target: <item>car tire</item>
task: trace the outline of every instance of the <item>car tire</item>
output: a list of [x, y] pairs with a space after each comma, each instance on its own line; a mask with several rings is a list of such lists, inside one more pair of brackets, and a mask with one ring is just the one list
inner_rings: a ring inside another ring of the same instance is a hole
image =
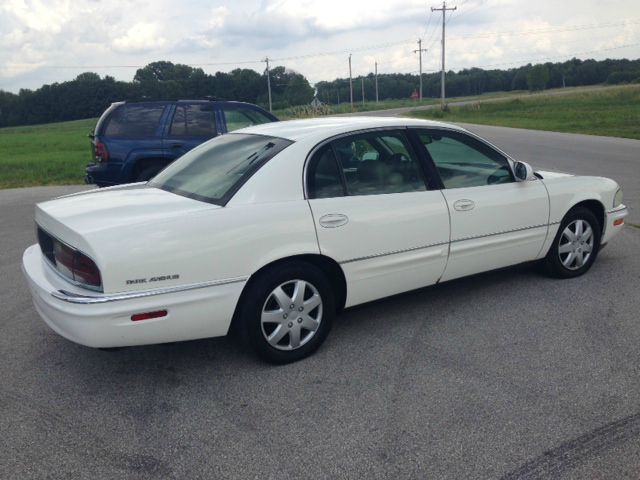
[[282, 364], [298, 361], [312, 354], [325, 340], [329, 332], [336, 313], [334, 292], [324, 273], [314, 265], [304, 262], [288, 262], [261, 272], [251, 279], [246, 291], [241, 298], [238, 318], [240, 335], [258, 356], [269, 363]]
[[135, 178], [135, 182], [144, 182], [148, 181], [158, 174], [163, 167], [152, 166], [154, 167], [148, 167], [143, 169], [139, 172]]
[[556, 278], [571, 278], [579, 276], [587, 272], [594, 263], [600, 248], [601, 230], [600, 224], [592, 211], [583, 207], [578, 207], [569, 211], [562, 221], [548, 253], [543, 261], [546, 272]]

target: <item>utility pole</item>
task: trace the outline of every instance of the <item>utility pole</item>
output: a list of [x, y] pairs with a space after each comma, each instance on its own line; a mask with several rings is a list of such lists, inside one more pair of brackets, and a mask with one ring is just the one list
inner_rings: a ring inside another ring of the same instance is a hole
[[445, 22], [446, 11], [455, 11], [458, 7], [449, 7], [448, 9], [444, 0], [441, 8], [431, 7], [431, 11], [442, 11], [442, 39], [441, 43], [442, 49], [442, 60], [441, 83], [441, 109], [445, 109]]
[[361, 77], [361, 83], [362, 99], [362, 103], [364, 106], [365, 102], [365, 98], [364, 83], [364, 77]]
[[272, 99], [271, 90], [270, 79], [269, 60], [266, 56], [264, 62], [266, 62], [267, 83], [268, 87], [268, 93], [269, 111], [272, 112]]
[[375, 63], [375, 91], [376, 103], [380, 102], [379, 101], [378, 94], [378, 81], [377, 64], [377, 60]]
[[351, 60], [352, 54], [349, 54], [349, 73], [350, 93], [350, 99], [351, 111], [353, 111], [353, 92], [352, 73]]
[[419, 55], [419, 100], [422, 101], [423, 97], [423, 86], [422, 63], [422, 52], [427, 52], [427, 49], [423, 49], [422, 46], [422, 41], [419, 37], [418, 42], [418, 48], [417, 50], [413, 50], [413, 53], [418, 53]]

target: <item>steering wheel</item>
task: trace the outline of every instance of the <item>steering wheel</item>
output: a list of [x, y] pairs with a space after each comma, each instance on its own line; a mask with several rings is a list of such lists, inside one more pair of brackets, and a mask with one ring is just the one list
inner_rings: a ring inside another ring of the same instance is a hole
[[496, 184], [503, 183], [503, 180], [509, 176], [509, 171], [507, 167], [501, 166], [494, 171], [487, 179], [487, 184], [491, 185], [492, 184]]

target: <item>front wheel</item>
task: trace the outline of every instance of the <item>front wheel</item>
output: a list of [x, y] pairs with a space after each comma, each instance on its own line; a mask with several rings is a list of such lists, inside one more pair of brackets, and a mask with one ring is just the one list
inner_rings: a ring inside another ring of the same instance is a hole
[[333, 291], [323, 272], [313, 265], [303, 262], [296, 262], [279, 265], [260, 274], [251, 281], [245, 296], [243, 295], [239, 318], [243, 335], [255, 352], [263, 359], [271, 363], [282, 364], [299, 360], [310, 355], [323, 343], [329, 332], [335, 313], [335, 300]]
[[585, 208], [579, 207], [570, 211], [561, 222], [558, 232], [544, 262], [547, 272], [557, 278], [569, 278], [578, 276], [587, 272], [595, 260], [600, 247], [601, 229], [598, 221], [593, 212]]

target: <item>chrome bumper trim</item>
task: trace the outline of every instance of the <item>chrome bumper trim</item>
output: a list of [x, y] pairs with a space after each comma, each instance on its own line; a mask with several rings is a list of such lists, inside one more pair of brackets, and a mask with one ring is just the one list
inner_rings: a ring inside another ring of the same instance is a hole
[[99, 296], [95, 295], [82, 295], [62, 290], [55, 291], [50, 294], [59, 300], [75, 304], [98, 304], [148, 297], [210, 287], [238, 283], [246, 281], [249, 277], [237, 277], [231, 279], [211, 281], [179, 286], [169, 287], [151, 290], [109, 294]]
[[621, 212], [625, 210], [627, 210], [627, 206], [623, 204], [622, 204], [617, 207], [607, 210], [607, 214], [612, 214]]

